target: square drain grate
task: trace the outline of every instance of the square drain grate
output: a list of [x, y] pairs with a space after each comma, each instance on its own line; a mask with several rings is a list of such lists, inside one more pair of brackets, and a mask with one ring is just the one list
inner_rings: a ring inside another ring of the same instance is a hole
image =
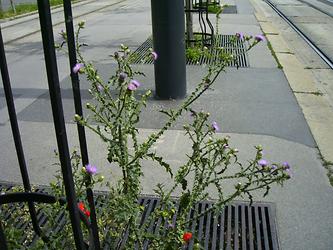
[[[228, 65], [230, 67], [249, 67], [247, 51], [245, 45], [237, 39], [236, 40], [234, 35], [217, 35], [215, 38], [215, 42], [216, 46], [225, 48], [225, 52], [233, 54], [235, 56], [235, 60]], [[153, 42], [151, 36], [141, 45], [135, 50], [134, 55], [135, 55], [131, 61], [130, 59], [130, 63], [135, 64], [152, 64], [153, 60], [149, 56], [149, 49], [153, 47]], [[210, 64], [219, 60], [218, 56], [216, 51], [213, 51], [208, 57], [204, 55], [200, 57], [197, 61], [187, 59], [186, 62], [187, 65], [197, 65]]]
[[[258, 203], [254, 202], [251, 206], [246, 202], [234, 202], [225, 207], [224, 210], [217, 213], [209, 212], [207, 214], [191, 224], [187, 230], [195, 232], [191, 241], [186, 249], [193, 249], [194, 239], [206, 250], [229, 249], [269, 249], [278, 250], [278, 243], [275, 219], [275, 209], [272, 203]], [[140, 205], [144, 207], [140, 220], [142, 225], [147, 220], [155, 208], [159, 206], [160, 201], [158, 198], [150, 196], [142, 196], [139, 200]], [[147, 231], [152, 234], [163, 233], [167, 227], [161, 218], [156, 221], [152, 221], [147, 227]], [[200, 202], [194, 207], [188, 216], [193, 218], [196, 214], [201, 213], [212, 207], [213, 202]], [[16, 209], [23, 209], [24, 204], [17, 204], [4, 207], [0, 207], [0, 212], [6, 221]], [[58, 222], [57, 227], [47, 229], [48, 233], [52, 230], [60, 231], [66, 223], [64, 213], [61, 213], [55, 218]], [[96, 193], [96, 207], [106, 207], [107, 193]], [[32, 247], [36, 244], [37, 236], [33, 235], [30, 239], [17, 239], [21, 244], [25, 244], [28, 248]], [[41, 226], [46, 225], [47, 219], [42, 210], [38, 210], [38, 221]], [[27, 231], [31, 230], [31, 223], [27, 223], [18, 221], [15, 226]], [[13, 186], [5, 184], [0, 185], [0, 192], [10, 192]], [[105, 250], [110, 249], [110, 239], [106, 238], [102, 245]], [[43, 187], [35, 189], [39, 192], [46, 192], [50, 189]], [[149, 250], [149, 241], [143, 242], [143, 249]], [[128, 235], [125, 231], [122, 243], [126, 242]], [[173, 219], [173, 225], [177, 219], [177, 213]], [[175, 199], [176, 207], [179, 202]], [[104, 232], [106, 236], [109, 232]]]
[[237, 14], [237, 7], [234, 5], [228, 5], [224, 7], [222, 13], [223, 14]]

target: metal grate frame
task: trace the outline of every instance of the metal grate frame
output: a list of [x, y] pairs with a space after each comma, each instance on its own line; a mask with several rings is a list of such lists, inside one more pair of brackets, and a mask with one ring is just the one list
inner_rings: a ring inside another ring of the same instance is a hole
[[[266, 250], [271, 249], [275, 250], [279, 249], [276, 227], [275, 216], [275, 206], [271, 203], [254, 202], [250, 207], [249, 202], [243, 202], [237, 201], [226, 206], [224, 210], [218, 213], [210, 212], [191, 224], [187, 230], [194, 232], [193, 237], [186, 249], [190, 250], [193, 249], [194, 241], [199, 242], [202, 247], [207, 250], [228, 249], [240, 249], [245, 250], [264, 249]], [[142, 196], [139, 200], [140, 205], [144, 207], [141, 217], [141, 224], [145, 221], [159, 204], [159, 198], [151, 196]], [[210, 201], [205, 201], [196, 205], [189, 214], [189, 218], [210, 208], [214, 203]], [[155, 234], [165, 229], [167, 225], [162, 224], [162, 220], [160, 219], [151, 223], [148, 227], [148, 231]], [[0, 205], [0, 210], [6, 220], [15, 209], [22, 209], [25, 204], [19, 204], [16, 206], [11, 205], [5, 211]], [[48, 229], [48, 233], [52, 230], [60, 231], [66, 222], [64, 212], [58, 214], [56, 219], [59, 223], [57, 228]], [[96, 208], [103, 206], [103, 200], [107, 198], [107, 193], [96, 193]], [[37, 213], [38, 223], [42, 226], [46, 224], [47, 218], [43, 212], [39, 210]], [[10, 192], [14, 185], [5, 184], [0, 184], [0, 192]], [[18, 221], [16, 227], [26, 230], [31, 228], [30, 222], [26, 224]], [[33, 247], [39, 236], [33, 235], [28, 246]], [[103, 246], [104, 250], [110, 249], [110, 243], [107, 239]], [[47, 192], [49, 187], [40, 187], [35, 190], [41, 192]], [[149, 243], [147, 240], [143, 245], [145, 250], [149, 250]], [[19, 239], [20, 243], [26, 242], [27, 238]], [[123, 242], [126, 242], [128, 235], [125, 233]], [[176, 214], [173, 219], [174, 224], [178, 218]], [[179, 201], [175, 200], [176, 205]]]
[[[233, 54], [235, 56], [235, 60], [228, 65], [230, 67], [249, 67], [248, 56], [245, 45], [233, 35], [217, 35], [214, 40], [215, 45], [219, 47], [223, 47], [225, 50], [225, 52]], [[129, 61], [134, 64], [153, 64], [153, 59], [149, 55], [150, 51], [148, 50], [153, 47], [153, 42], [151, 36], [142, 44], [135, 50], [133, 59]], [[209, 57], [202, 55], [198, 61], [195, 61], [187, 59], [186, 62], [187, 65], [197, 65], [210, 64], [219, 60], [217, 55], [217, 51], [213, 51], [213, 52]]]

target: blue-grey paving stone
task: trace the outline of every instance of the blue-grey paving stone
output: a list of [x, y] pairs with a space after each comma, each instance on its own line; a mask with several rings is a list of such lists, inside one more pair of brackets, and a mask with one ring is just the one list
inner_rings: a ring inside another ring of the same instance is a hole
[[[315, 143], [301, 110], [298, 105], [282, 71], [278, 69], [236, 69], [228, 68], [226, 74], [221, 74], [218, 78], [212, 90], [208, 90], [192, 107], [196, 110], [203, 110], [211, 113], [211, 120], [219, 123], [223, 132], [233, 133], [256, 134], [270, 135], [304, 144], [315, 148]], [[157, 111], [164, 108], [175, 108], [181, 104], [181, 100], [156, 100], [152, 97], [148, 103], [147, 108], [142, 111], [139, 128], [161, 128], [166, 120], [166, 116]], [[19, 114], [19, 119], [29, 121], [51, 122], [52, 118], [49, 101], [48, 93], [46, 93], [38, 99]], [[62, 91], [66, 122], [71, 122], [75, 113], [73, 107], [72, 92], [70, 88], [69, 80], [67, 77], [61, 84], [67, 88]], [[206, 69], [199, 66], [187, 66], [187, 75], [188, 93], [194, 89], [199, 79], [201, 79]], [[146, 78], [138, 78], [143, 84], [138, 94], [140, 94], [150, 89], [154, 90], [153, 65], [141, 65], [136, 67], [140, 69], [146, 73]], [[81, 84], [83, 89], [82, 94], [83, 102], [91, 101], [87, 90], [89, 87], [88, 83], [82, 78]], [[105, 80], [107, 78], [107, 72], [114, 70], [114, 65], [99, 65], [99, 71]], [[185, 115], [172, 127], [176, 129], [181, 129], [184, 123], [190, 122], [189, 115]]]
[[[4, 90], [2, 89], [0, 89], [0, 110], [6, 107], [7, 107], [6, 99], [5, 97]], [[18, 94], [13, 94], [13, 96], [14, 100], [19, 97], [21, 96]]]

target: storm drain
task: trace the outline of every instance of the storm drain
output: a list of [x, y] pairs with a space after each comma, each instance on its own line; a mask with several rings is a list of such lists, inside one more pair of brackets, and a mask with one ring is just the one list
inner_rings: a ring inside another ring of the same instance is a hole
[[[226, 66], [233, 67], [249, 67], [248, 58], [246, 47], [240, 40], [236, 39], [234, 35], [217, 35], [214, 40], [217, 47], [223, 48], [223, 52], [232, 54], [235, 59]], [[153, 64], [153, 59], [149, 56], [150, 50], [153, 46], [153, 42], [151, 36], [141, 45], [136, 49], [130, 62], [130, 63], [135, 64]], [[186, 65], [200, 65], [216, 63], [220, 60], [217, 50], [211, 50], [208, 56], [206, 55], [202, 55], [196, 60], [186, 59]]]
[[234, 5], [228, 5], [224, 7], [222, 13], [223, 14], [237, 14], [237, 7]]
[[[234, 202], [225, 207], [224, 210], [216, 213], [212, 211], [208, 213], [188, 226], [188, 231], [195, 232], [186, 249], [193, 249], [194, 244], [197, 242], [206, 250], [229, 249], [251, 249], [278, 249], [278, 244], [275, 220], [275, 210], [273, 204], [269, 203], [254, 202], [251, 206], [245, 202]], [[159, 205], [160, 201], [158, 198], [150, 196], [142, 196], [139, 200], [140, 205], [144, 208], [139, 220], [142, 225], [149, 220], [151, 214]], [[151, 220], [146, 227], [145, 231], [154, 234], [163, 234], [168, 226], [160, 218], [155, 221]], [[188, 215], [189, 219], [211, 208], [214, 203], [209, 201], [198, 203]], [[15, 210], [24, 208], [23, 204], [13, 205], [0, 207], [0, 211], [4, 220], [8, 219]], [[61, 230], [66, 223], [64, 213], [60, 213], [55, 219], [58, 222], [56, 228], [49, 228], [47, 232]], [[23, 239], [18, 240], [22, 245], [25, 244], [28, 248], [34, 246], [37, 239], [36, 235], [28, 235]], [[96, 207], [102, 207], [106, 205], [107, 194], [99, 192], [96, 196]], [[15, 226], [23, 230], [31, 229], [30, 223], [18, 220]], [[46, 223], [47, 219], [43, 211], [38, 210], [38, 220], [41, 227]], [[5, 185], [0, 185], [1, 192], [10, 192], [11, 186]], [[128, 232], [124, 232], [124, 236], [120, 242], [120, 250], [127, 240]], [[103, 244], [103, 249], [110, 249], [110, 243], [108, 237]], [[148, 250], [150, 241], [143, 242], [143, 249]], [[39, 188], [37, 192], [46, 192], [46, 188]], [[177, 212], [173, 218], [173, 225], [177, 220]], [[177, 208], [178, 201], [175, 198], [175, 203]], [[106, 236], [109, 232], [104, 232]], [[106, 231], [109, 230], [106, 226]]]

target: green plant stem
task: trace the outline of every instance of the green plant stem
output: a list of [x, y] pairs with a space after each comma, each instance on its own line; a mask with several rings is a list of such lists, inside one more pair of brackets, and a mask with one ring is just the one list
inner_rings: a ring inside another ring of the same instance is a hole
[[[172, 116], [171, 116], [162, 129], [155, 135], [155, 134], [150, 136], [146, 142], [141, 145], [145, 145], [145, 148], [141, 149], [134, 157], [126, 166], [126, 168], [140, 158], [145, 154], [146, 154], [149, 149], [164, 132], [169, 129], [172, 125], [182, 113], [185, 110], [203, 94], [215, 81], [220, 73], [224, 70], [225, 64], [222, 64], [222, 65], [216, 73], [212, 80], [208, 83], [207, 82], [205, 87], [198, 93], [196, 92], [200, 90], [200, 86], [204, 85], [205, 83], [206, 82], [202, 82], [199, 86], [198, 90], [195, 90], [187, 100], [182, 107], [179, 108], [176, 113]], [[208, 79], [208, 78], [211, 74], [211, 72], [209, 72], [207, 77], [204, 79]]]
[[233, 200], [241, 194], [244, 193], [251, 192], [256, 190], [261, 189], [269, 185], [270, 184], [274, 183], [274, 180], [271, 181], [267, 184], [261, 185], [254, 188], [248, 189], [246, 188], [248, 187], [252, 184], [250, 183], [246, 184], [244, 188], [241, 189], [243, 190], [238, 190], [235, 192], [225, 200], [219, 202], [215, 204], [210, 208], [188, 220], [180, 224], [181, 226], [185, 226], [186, 225], [192, 221], [198, 220], [198, 219], [219, 207]]

